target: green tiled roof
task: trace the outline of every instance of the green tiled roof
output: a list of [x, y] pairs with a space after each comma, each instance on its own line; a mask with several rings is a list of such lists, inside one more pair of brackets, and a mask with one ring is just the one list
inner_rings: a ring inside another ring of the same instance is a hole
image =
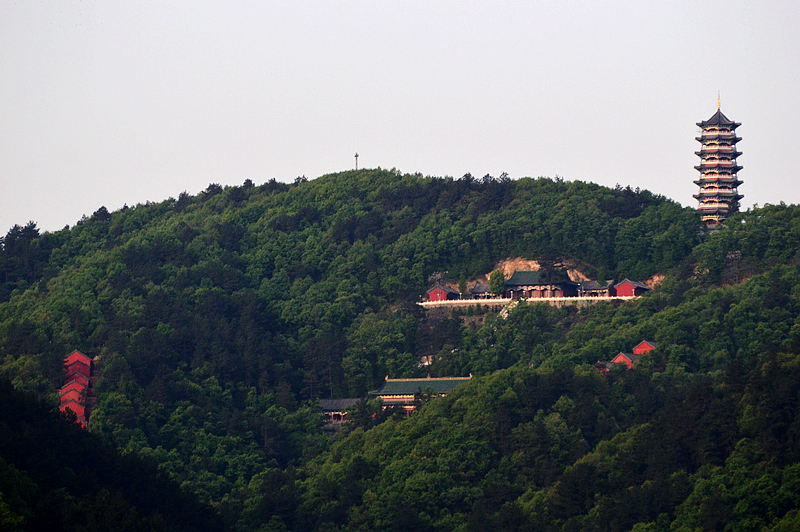
[[570, 283], [577, 287], [579, 284], [570, 281], [568, 274], [565, 270], [539, 270], [535, 271], [515, 271], [511, 278], [505, 282], [506, 287], [523, 286], [528, 286], [554, 284]]
[[490, 293], [489, 284], [479, 283], [469, 290], [472, 294]]
[[449, 393], [458, 386], [467, 382], [472, 378], [470, 377], [427, 378], [421, 379], [387, 379], [379, 389], [368, 393], [375, 396], [400, 395], [412, 395], [419, 392], [425, 392], [430, 389], [434, 394], [445, 394]]
[[323, 412], [338, 412], [346, 410], [357, 403], [361, 399], [357, 398], [340, 398], [338, 399], [320, 399], [319, 401]]
[[507, 280], [505, 284], [508, 286], [514, 286], [535, 285], [540, 284], [541, 272], [539, 271], [515, 271], [511, 278]]

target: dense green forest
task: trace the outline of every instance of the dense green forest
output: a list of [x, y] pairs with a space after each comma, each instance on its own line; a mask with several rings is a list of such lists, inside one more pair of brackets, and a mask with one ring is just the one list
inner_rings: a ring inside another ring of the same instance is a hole
[[[0, 245], [0, 373], [21, 395], [15, 408], [56, 411], [62, 357], [75, 348], [97, 359], [96, 403], [88, 433], [63, 445], [83, 447], [104, 468], [107, 452], [151, 464], [163, 490], [196, 497], [181, 504], [209, 505], [224, 527], [237, 530], [696, 530], [793, 530], [800, 522], [800, 378], [800, 207], [772, 204], [733, 216], [722, 231], [704, 232], [694, 211], [643, 190], [550, 179], [436, 178], [378, 169], [346, 172], [285, 184], [274, 181], [225, 188], [213, 183], [200, 194], [108, 212], [104, 207], [64, 231], [41, 234], [34, 223], [11, 228]], [[519, 305], [505, 319], [480, 307], [443, 316], [427, 314], [418, 306], [433, 272], [445, 272], [455, 285], [489, 274], [500, 259], [531, 258], [546, 266], [567, 263], [595, 279], [660, 279], [658, 289], [635, 301], [603, 303], [584, 308]], [[360, 402], [342, 434], [324, 436], [319, 398], [364, 397], [386, 377], [471, 375], [476, 378], [448, 397], [431, 399], [409, 419], [382, 412], [374, 402]], [[28, 509], [53, 496], [84, 512], [74, 523], [90, 520], [99, 492], [67, 493], [62, 476], [41, 476], [23, 457], [3, 448], [0, 517], [20, 529], [33, 529], [35, 511], [14, 511], [8, 500], [22, 496]], [[614, 371], [605, 378], [592, 365], [629, 349], [645, 338], [659, 344], [633, 371]], [[170, 515], [145, 513], [118, 485], [101, 483], [103, 502], [131, 508], [130, 514], [170, 530]], [[61, 439], [74, 428], [56, 414], [47, 430]], [[421, 356], [434, 356], [433, 366], [418, 367]], [[13, 410], [4, 422], [14, 427]]]
[[80, 531], [90, 530], [159, 531], [163, 530], [212, 531], [225, 529], [223, 520], [210, 508], [202, 504], [156, 469], [155, 465], [131, 453], [122, 455], [108, 443], [82, 429], [71, 419], [65, 419], [50, 405], [34, 396], [14, 389], [8, 380], [0, 380], [0, 398], [4, 406], [0, 411], [0, 530], [9, 531], [23, 530]]

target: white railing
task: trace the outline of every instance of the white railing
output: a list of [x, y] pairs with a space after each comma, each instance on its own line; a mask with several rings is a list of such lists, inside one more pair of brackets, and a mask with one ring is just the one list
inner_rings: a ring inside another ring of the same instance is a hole
[[729, 209], [731, 204], [725, 203], [701, 203], [698, 207], [699, 210], [721, 209]]
[[735, 161], [719, 159], [701, 159], [701, 165], [712, 165], [728, 167], [729, 166], [739, 166]]
[[717, 198], [721, 198], [727, 201], [728, 200], [739, 194], [737, 194], [731, 191], [701, 191], [697, 194], [693, 196], [700, 201], [712, 200]]
[[459, 306], [490, 305], [488, 306], [507, 304], [513, 301], [525, 301], [529, 303], [546, 302], [546, 303], [593, 302], [595, 303], [604, 301], [619, 300], [629, 300], [642, 296], [610, 296], [606, 297], [588, 296], [576, 296], [572, 297], [543, 297], [527, 298], [523, 300], [513, 300], [509, 298], [488, 299], [484, 300], [476, 299], [418, 302], [421, 307], [436, 307], [440, 306], [444, 307], [451, 306], [455, 307]]
[[699, 192], [700, 194], [711, 195], [719, 195], [723, 194], [728, 195], [732, 195], [738, 192], [734, 190], [729, 188], [701, 188]]
[[730, 153], [736, 152], [735, 147], [728, 145], [703, 145], [701, 151], [702, 152], [732, 152]]
[[724, 183], [732, 183], [739, 180], [731, 175], [727, 174], [701, 174], [699, 181], [718, 181]]

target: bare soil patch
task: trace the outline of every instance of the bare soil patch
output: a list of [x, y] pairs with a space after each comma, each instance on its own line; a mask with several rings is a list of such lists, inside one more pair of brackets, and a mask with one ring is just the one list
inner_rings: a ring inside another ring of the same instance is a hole
[[[493, 270], [498, 270], [502, 271], [505, 278], [508, 279], [517, 271], [535, 271], [541, 269], [540, 264], [535, 260], [517, 257], [515, 258], [510, 258], [497, 262]], [[569, 263], [564, 263], [560, 266], [565, 266], [570, 280], [577, 282], [589, 280], [588, 277]], [[488, 272], [483, 276], [467, 282], [469, 289], [480, 283], [488, 283], [489, 276], [492, 272]]]

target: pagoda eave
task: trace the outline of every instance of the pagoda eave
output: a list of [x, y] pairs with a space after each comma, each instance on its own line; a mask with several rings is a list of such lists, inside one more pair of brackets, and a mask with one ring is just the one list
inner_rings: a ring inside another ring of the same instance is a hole
[[711, 201], [718, 200], [726, 202], [733, 201], [738, 201], [745, 196], [738, 194], [728, 195], [716, 193], [702, 194], [704, 193], [699, 193], [692, 196], [699, 201]]
[[744, 167], [736, 165], [728, 165], [712, 164], [704, 163], [693, 168], [698, 171], [702, 173], [713, 170], [723, 171], [727, 173], [733, 174], [737, 173]]
[[736, 144], [743, 139], [734, 135], [726, 134], [718, 134], [707, 134], [703, 137], [695, 137], [695, 140], [702, 143], [711, 140], [719, 139], [730, 143], [731, 144]]
[[738, 185], [736, 183], [740, 184], [744, 181], [739, 180], [736, 175], [722, 174], [705, 174], [701, 175], [695, 183], [699, 182], [712, 183], [722, 183], [734, 187]]
[[741, 124], [727, 118], [721, 111], [718, 106], [716, 113], [709, 119], [695, 124], [704, 129], [711, 128], [728, 129], [733, 130], [740, 126]]
[[695, 152], [695, 155], [701, 157], [714, 154], [719, 154], [735, 159], [743, 154], [737, 151], [729, 151], [718, 149], [709, 149], [704, 147], [701, 151]]
[[[698, 180], [692, 182], [699, 187], [704, 188], [711, 185], [720, 184], [714, 180]], [[740, 181], [738, 182], [727, 182], [721, 183], [725, 186], [735, 189], [743, 182]]]
[[706, 216], [712, 215], [723, 216], [735, 213], [736, 211], [733, 209], [723, 208], [705, 209], [701, 207], [697, 210], [701, 215]]

